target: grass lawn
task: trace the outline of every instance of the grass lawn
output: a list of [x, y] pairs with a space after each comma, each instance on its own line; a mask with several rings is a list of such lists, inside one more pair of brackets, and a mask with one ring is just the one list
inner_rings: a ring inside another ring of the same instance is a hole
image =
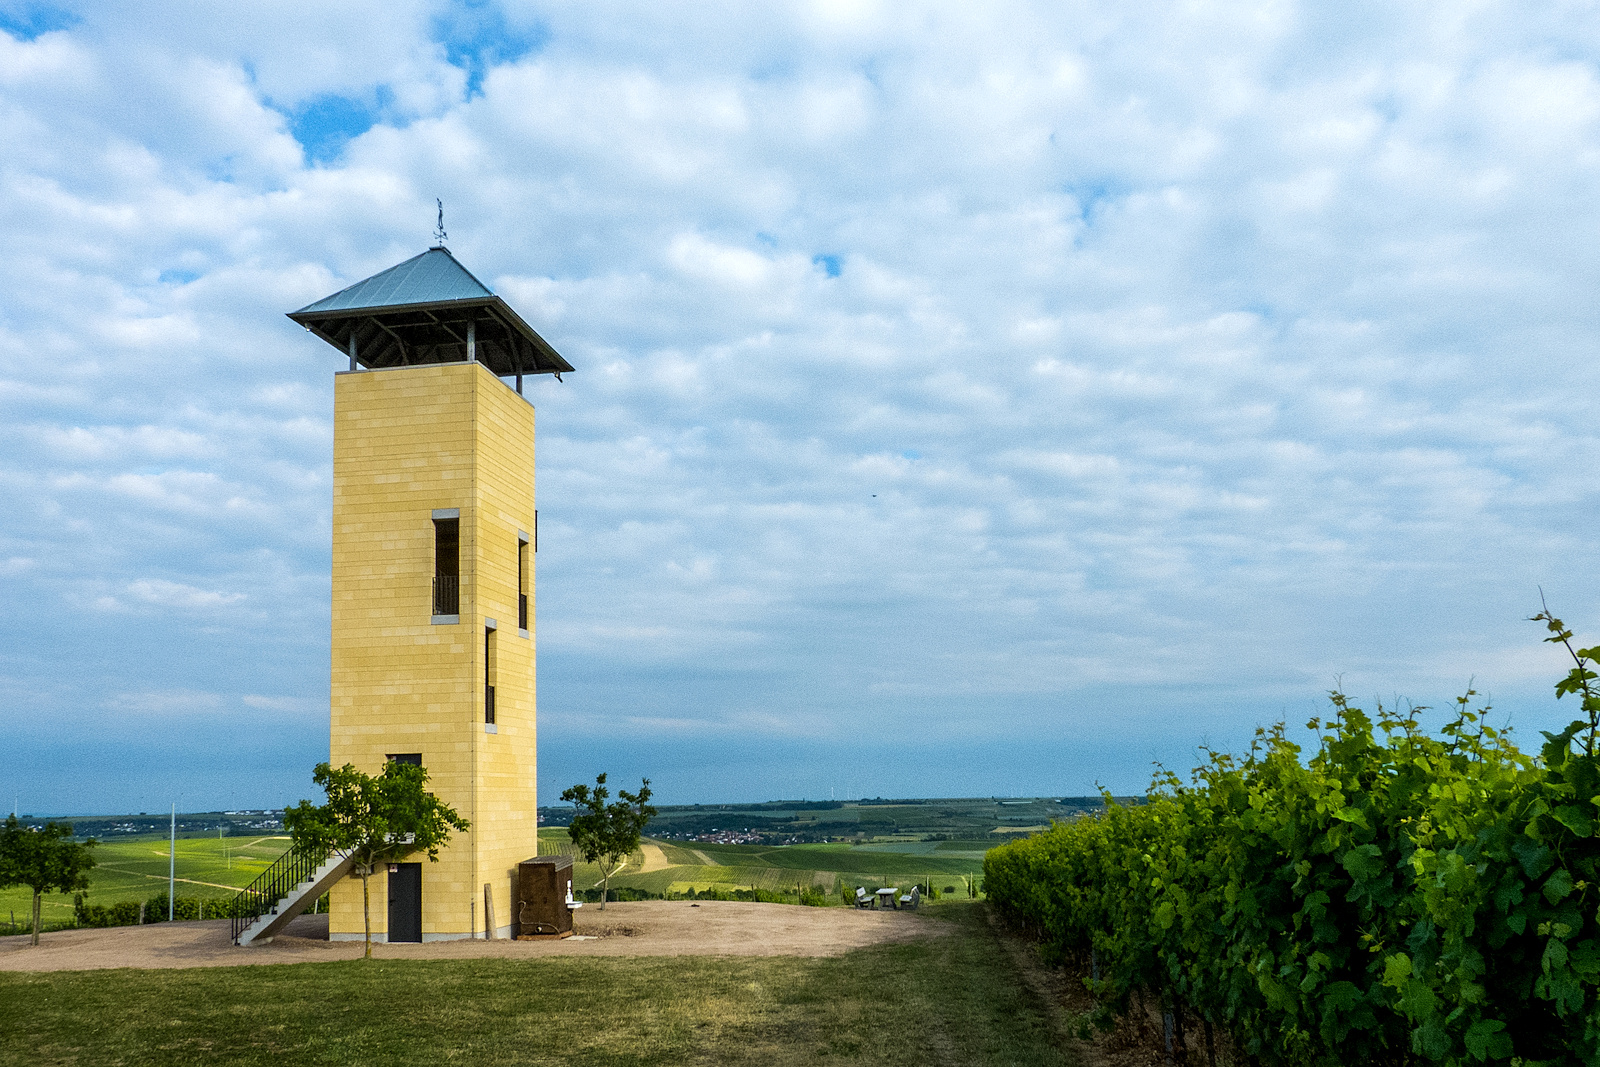
[[953, 926], [951, 937], [863, 949], [835, 959], [690, 957], [448, 961], [381, 961], [180, 970], [0, 974], [0, 1002], [7, 1006], [0, 1032], [0, 1064], [56, 1065], [259, 1064], [520, 1064], [585, 1065], [862, 1063], [876, 1067], [993, 1064], [1021, 1067], [1071, 1067], [1050, 1014], [988, 923], [981, 904], [960, 902], [931, 906], [926, 913]]

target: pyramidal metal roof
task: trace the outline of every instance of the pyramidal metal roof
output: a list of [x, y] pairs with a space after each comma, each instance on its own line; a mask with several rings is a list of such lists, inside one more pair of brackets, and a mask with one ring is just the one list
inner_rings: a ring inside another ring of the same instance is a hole
[[293, 320], [350, 356], [352, 370], [467, 361], [481, 362], [499, 377], [516, 377], [519, 393], [523, 374], [566, 373], [574, 368], [508, 305], [461, 265], [445, 247], [438, 246], [287, 315]]
[[301, 309], [293, 315], [305, 315], [330, 311], [341, 311], [492, 297], [493, 293], [464, 267], [444, 247], [434, 247], [425, 252], [350, 286]]

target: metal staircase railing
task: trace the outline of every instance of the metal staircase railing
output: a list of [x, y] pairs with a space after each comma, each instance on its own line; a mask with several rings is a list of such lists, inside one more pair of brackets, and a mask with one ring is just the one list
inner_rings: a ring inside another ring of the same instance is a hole
[[231, 909], [233, 942], [238, 943], [241, 934], [259, 917], [270, 912], [302, 882], [310, 878], [332, 853], [326, 852], [304, 851], [292, 847], [235, 897]]

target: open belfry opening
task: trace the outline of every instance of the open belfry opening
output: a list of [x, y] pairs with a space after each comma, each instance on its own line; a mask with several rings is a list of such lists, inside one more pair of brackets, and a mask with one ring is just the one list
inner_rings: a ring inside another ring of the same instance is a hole
[[[572, 371], [563, 357], [440, 245], [288, 316], [348, 356], [349, 369], [336, 374], [334, 396], [330, 762], [377, 775], [390, 757], [422, 762], [430, 776], [429, 789], [471, 821], [469, 830], [454, 836], [436, 862], [394, 864], [371, 880], [374, 937], [383, 940], [434, 940], [514, 933], [518, 864], [536, 855], [535, 410], [522, 395], [523, 376]], [[346, 877], [330, 891], [330, 937], [357, 940], [364, 935], [360, 880]]]

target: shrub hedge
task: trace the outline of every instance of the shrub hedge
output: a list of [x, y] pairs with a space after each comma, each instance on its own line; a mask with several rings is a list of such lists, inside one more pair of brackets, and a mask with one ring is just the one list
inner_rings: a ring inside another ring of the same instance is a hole
[[1560, 619], [1539, 615], [1576, 663], [1556, 692], [1579, 696], [1585, 717], [1547, 738], [1537, 759], [1524, 754], [1464, 695], [1449, 722], [1433, 734], [1422, 727], [1419, 708], [1377, 710], [1376, 721], [1335, 691], [1331, 720], [1310, 722], [1320, 741], [1307, 760], [1281, 725], [1261, 732], [1244, 757], [1212, 752], [1187, 782], [1163, 771], [1141, 804], [1119, 805], [1106, 795], [1106, 811], [991, 850], [985, 860], [985, 889], [1000, 912], [1040, 940], [1048, 954], [1081, 964], [1106, 1016], [1129, 1013], [1136, 998], [1156, 998], [1183, 1031], [1221, 1029], [1249, 1062], [1265, 1065], [1600, 1063], [1600, 756], [1595, 753], [1600, 701], [1592, 685], [1599, 648], [1574, 649]]

